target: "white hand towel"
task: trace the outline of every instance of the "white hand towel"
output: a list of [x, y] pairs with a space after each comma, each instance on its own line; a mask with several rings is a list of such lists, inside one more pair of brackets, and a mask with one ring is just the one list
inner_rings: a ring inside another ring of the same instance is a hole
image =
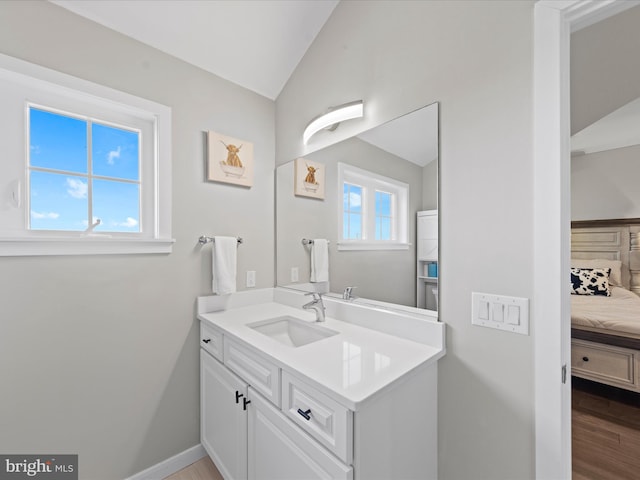
[[212, 290], [214, 294], [221, 295], [225, 295], [236, 292], [237, 237], [228, 237], [216, 236], [214, 239], [212, 254]]
[[329, 281], [329, 274], [328, 241], [325, 239], [314, 239], [311, 248], [311, 267], [310, 282], [316, 283], [319, 282], [325, 282]]

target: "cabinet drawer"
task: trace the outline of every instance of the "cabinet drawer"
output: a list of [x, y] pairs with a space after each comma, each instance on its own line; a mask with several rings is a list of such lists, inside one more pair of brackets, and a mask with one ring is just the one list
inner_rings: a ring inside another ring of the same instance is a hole
[[609, 384], [623, 384], [626, 388], [636, 383], [635, 379], [634, 362], [635, 360], [633, 351], [618, 347], [577, 340], [572, 340], [572, 369], [573, 373], [583, 377], [602, 381]]
[[345, 407], [319, 391], [287, 373], [282, 371], [282, 411], [297, 424], [347, 464], [352, 464], [353, 458], [353, 433], [352, 412]]
[[237, 374], [256, 390], [277, 406], [280, 407], [280, 369], [268, 359], [230, 339], [227, 336], [224, 343], [224, 364]]
[[249, 388], [249, 396], [251, 403], [249, 409], [248, 432], [248, 480], [268, 479], [353, 480], [353, 468], [340, 462], [336, 457], [296, 426], [271, 404]]
[[205, 322], [201, 322], [200, 329], [200, 346], [221, 362], [223, 359], [223, 350], [222, 346], [223, 342], [223, 335], [224, 334]]

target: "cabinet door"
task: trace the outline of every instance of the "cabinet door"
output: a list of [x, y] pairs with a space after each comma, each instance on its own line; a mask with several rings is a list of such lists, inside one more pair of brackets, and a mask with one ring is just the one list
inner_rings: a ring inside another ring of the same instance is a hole
[[247, 386], [244, 382], [206, 352], [201, 349], [201, 442], [204, 447], [225, 479], [243, 480], [247, 478], [247, 411], [243, 408], [247, 393]]
[[251, 388], [248, 389], [251, 402], [249, 409], [248, 450], [248, 477], [253, 480], [290, 480], [335, 479], [350, 480], [354, 477], [352, 467], [346, 466], [291, 422], [278, 410]]
[[425, 260], [438, 261], [438, 218], [437, 211], [432, 211], [418, 212], [417, 223], [417, 255], [419, 260]]

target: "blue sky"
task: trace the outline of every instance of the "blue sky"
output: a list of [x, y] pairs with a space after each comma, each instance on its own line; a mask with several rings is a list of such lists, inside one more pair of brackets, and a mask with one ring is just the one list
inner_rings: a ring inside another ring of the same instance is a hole
[[[343, 238], [348, 239], [362, 239], [363, 235], [362, 228], [362, 221], [363, 209], [362, 205], [364, 192], [362, 187], [345, 182], [343, 186]], [[375, 191], [375, 240], [391, 240], [391, 226], [392, 194], [380, 191]]]
[[362, 239], [362, 187], [345, 182], [343, 188], [343, 237], [346, 239]]
[[[31, 230], [52, 230], [85, 231], [89, 223], [89, 201], [92, 200], [93, 215], [92, 224], [98, 218], [102, 221], [93, 231], [98, 232], [138, 232], [140, 228], [139, 146], [140, 142], [139, 132], [93, 122], [88, 133], [88, 121], [32, 108], [30, 113], [30, 190]], [[88, 145], [90, 136], [92, 172], [89, 172]], [[108, 178], [92, 178], [93, 175]], [[89, 188], [91, 181], [92, 193]], [[48, 169], [43, 171], [36, 168]]]
[[376, 191], [375, 196], [376, 227], [375, 236], [375, 240], [391, 240], [391, 209], [392, 195], [386, 192]]

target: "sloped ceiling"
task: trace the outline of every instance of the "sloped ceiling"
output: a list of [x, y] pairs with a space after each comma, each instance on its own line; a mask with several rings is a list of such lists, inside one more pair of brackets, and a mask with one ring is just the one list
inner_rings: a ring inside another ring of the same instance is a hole
[[103, 0], [49, 0], [55, 4], [217, 75], [271, 99], [275, 100], [294, 70], [337, 4], [337, 0]]

